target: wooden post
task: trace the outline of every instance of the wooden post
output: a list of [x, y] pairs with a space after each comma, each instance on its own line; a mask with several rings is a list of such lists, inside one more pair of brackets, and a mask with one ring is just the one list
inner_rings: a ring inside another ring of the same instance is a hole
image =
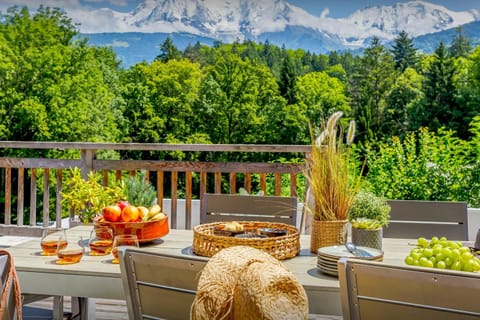
[[96, 152], [96, 150], [87, 150], [83, 149], [82, 151], [81, 149], [81, 162], [82, 162], [81, 167], [82, 177], [85, 179], [89, 178], [88, 177], [88, 173], [92, 171], [93, 171], [93, 162]]
[[23, 215], [24, 209], [24, 169], [25, 168], [22, 167], [18, 168], [18, 176], [17, 203], [17, 225], [23, 225], [24, 223], [24, 219]]

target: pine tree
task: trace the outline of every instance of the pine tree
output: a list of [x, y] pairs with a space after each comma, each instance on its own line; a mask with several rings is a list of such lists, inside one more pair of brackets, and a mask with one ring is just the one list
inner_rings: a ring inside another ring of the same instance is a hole
[[154, 59], [160, 61], [165, 62], [169, 61], [173, 59], [180, 59], [182, 56], [181, 52], [179, 51], [173, 43], [172, 39], [168, 36], [163, 43], [162, 43], [160, 48], [162, 52]]
[[283, 62], [282, 68], [280, 73], [280, 77], [279, 88], [281, 96], [286, 99], [288, 104], [293, 104], [296, 102], [294, 89], [297, 75], [295, 71], [294, 64], [291, 57], [286, 52], [284, 57]]
[[448, 56], [447, 49], [444, 43], [440, 42], [434, 53], [433, 60], [425, 73], [424, 90], [424, 99], [422, 104], [420, 104], [413, 118], [417, 121], [417, 128], [424, 126], [428, 126], [432, 130], [436, 130], [443, 127], [457, 131], [462, 125], [462, 111], [455, 98], [456, 90], [454, 82], [455, 70], [454, 60]]
[[384, 121], [384, 114], [386, 106], [386, 97], [393, 84], [395, 76], [394, 62], [386, 47], [382, 45], [377, 37], [374, 37], [369, 47], [365, 49], [364, 55], [360, 60], [357, 70], [351, 78], [351, 82], [349, 87], [355, 118], [357, 120], [359, 136], [360, 140], [372, 140], [382, 136], [382, 129]]
[[456, 28], [455, 29], [456, 34], [453, 36], [451, 44], [448, 50], [450, 56], [455, 58], [460, 57], [466, 57], [471, 53], [472, 49], [471, 43], [470, 39], [466, 36], [465, 36], [463, 32], [463, 28], [460, 26]]
[[413, 45], [412, 39], [408, 37], [408, 35], [405, 31], [401, 31], [397, 38], [394, 40], [394, 44], [392, 46], [391, 53], [393, 54], [393, 58], [395, 62], [395, 68], [401, 72], [405, 71], [407, 67], [415, 68], [418, 61], [417, 52]]

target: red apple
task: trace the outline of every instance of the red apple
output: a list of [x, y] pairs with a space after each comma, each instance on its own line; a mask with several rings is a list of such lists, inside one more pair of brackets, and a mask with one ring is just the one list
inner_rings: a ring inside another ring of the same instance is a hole
[[120, 219], [122, 210], [121, 210], [120, 206], [116, 205], [111, 205], [104, 208], [103, 209], [103, 216], [105, 220], [112, 222], [118, 222]]
[[118, 201], [116, 205], [120, 207], [121, 211], [122, 210], [126, 207], [129, 206], [129, 202], [128, 201], [120, 200], [122, 201]]

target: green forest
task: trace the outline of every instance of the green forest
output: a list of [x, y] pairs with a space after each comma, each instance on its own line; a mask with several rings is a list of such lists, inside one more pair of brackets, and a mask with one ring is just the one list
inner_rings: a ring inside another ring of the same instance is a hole
[[[211, 47], [195, 43], [180, 51], [169, 38], [159, 45], [159, 54], [153, 62], [142, 62], [125, 69], [111, 47], [94, 47], [78, 32], [78, 26], [60, 9], [40, 6], [34, 13], [23, 7], [10, 7], [0, 18], [0, 141], [56, 141], [164, 143], [263, 144], [290, 144], [310, 145], [313, 133], [333, 111], [343, 111], [345, 124], [353, 118], [357, 124], [355, 147], [359, 162], [366, 160], [366, 187], [391, 199], [459, 200], [468, 201], [470, 205], [480, 206], [480, 47], [474, 48], [459, 27], [450, 43], [439, 43], [434, 52], [427, 54], [418, 51], [407, 33], [401, 32], [389, 48], [374, 37], [361, 55], [348, 52], [334, 52], [319, 54], [248, 41], [227, 44], [219, 42]], [[53, 151], [2, 150], [2, 156], [53, 156]], [[103, 157], [158, 158], [158, 154], [130, 154], [104, 154]]]

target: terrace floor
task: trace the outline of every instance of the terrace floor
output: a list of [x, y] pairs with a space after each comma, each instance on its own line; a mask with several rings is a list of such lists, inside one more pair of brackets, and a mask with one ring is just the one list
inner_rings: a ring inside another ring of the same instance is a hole
[[[96, 299], [96, 320], [128, 320], [128, 316], [127, 311], [126, 302], [121, 300]], [[340, 320], [343, 318], [340, 316], [328, 315], [309, 315], [309, 320]], [[46, 309], [51, 308], [53, 302], [52, 298], [46, 299], [29, 304], [28, 306], [32, 306], [41, 307]], [[65, 311], [70, 311], [70, 298], [65, 296]]]
[[[96, 320], [128, 320], [128, 316], [127, 311], [126, 302], [121, 300], [96, 299]], [[32, 306], [39, 307], [47, 309], [51, 309], [53, 304], [53, 298], [48, 298], [43, 300], [38, 301], [28, 304], [28, 306]], [[64, 304], [64, 312], [70, 312], [71, 310], [70, 297], [65, 297]]]

